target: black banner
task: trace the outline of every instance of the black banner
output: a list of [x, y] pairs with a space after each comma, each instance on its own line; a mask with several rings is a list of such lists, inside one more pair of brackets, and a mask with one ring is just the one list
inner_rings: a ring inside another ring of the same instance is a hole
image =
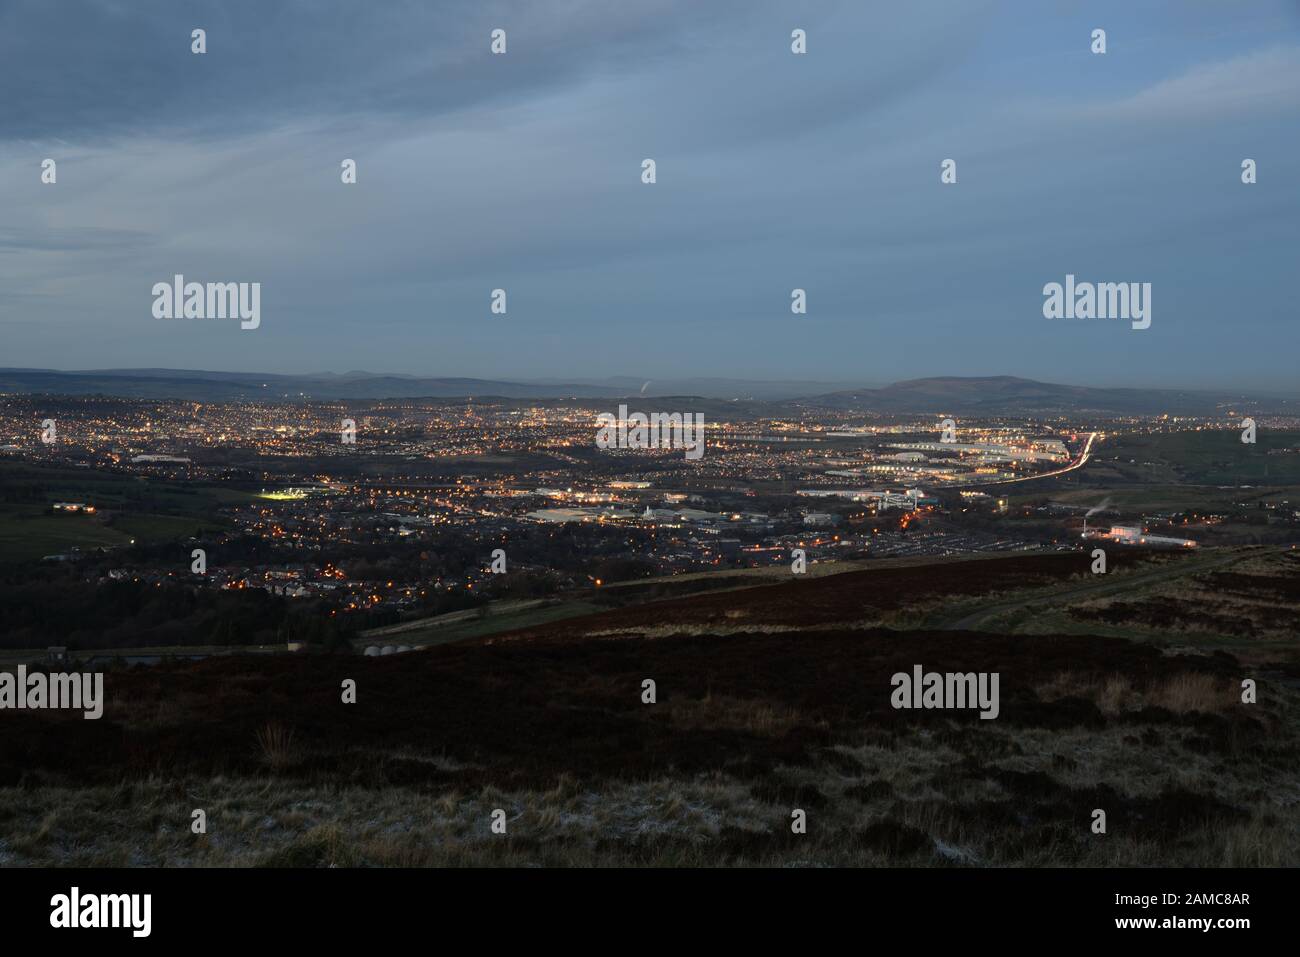
[[7, 939], [15, 943], [33, 938], [130, 943], [367, 943], [396, 934], [485, 935], [496, 941], [519, 935], [539, 943], [557, 934], [567, 938], [610, 934], [643, 937], [698, 926], [734, 939], [767, 939], [785, 926], [793, 935], [839, 930], [870, 936], [924, 931], [924, 940], [965, 935], [986, 941], [1131, 939], [1140, 945], [1208, 939], [1228, 947], [1237, 941], [1288, 937], [1294, 918], [1288, 911], [1293, 874], [1279, 870], [878, 870], [874, 871], [788, 870], [213, 870], [0, 870], [0, 910]]

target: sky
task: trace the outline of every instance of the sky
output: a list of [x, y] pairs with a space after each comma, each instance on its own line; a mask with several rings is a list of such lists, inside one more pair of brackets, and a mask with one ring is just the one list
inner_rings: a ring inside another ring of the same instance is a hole
[[[293, 373], [352, 371], [503, 379], [704, 376], [880, 383], [933, 375], [1012, 375], [1081, 385], [1300, 390], [1295, 286], [1300, 245], [1300, 0], [1057, 0], [876, 2], [864, 0], [419, 0], [363, 4], [338, 0], [0, 0], [0, 366], [70, 369], [167, 368]], [[1043, 287], [1070, 274], [1085, 282], [1151, 282], [1151, 327], [1137, 331], [1124, 321], [1045, 319]], [[261, 283], [261, 323], [154, 319], [152, 287], [180, 273], [189, 281]], [[806, 289], [807, 314], [791, 313], [792, 289]], [[506, 315], [489, 310], [495, 288], [507, 290]], [[791, 53], [793, 29], [807, 31], [807, 53]], [[1244, 158], [1256, 160], [1258, 182], [1241, 183]], [[940, 182], [943, 160], [956, 160], [957, 183]], [[341, 182], [342, 160], [356, 160], [357, 183]], [[193, 29], [205, 29], [207, 53], [191, 53]], [[506, 53], [491, 53], [490, 33], [506, 30]], [[57, 182], [41, 183], [43, 159], [56, 160]], [[642, 183], [643, 159], [655, 159], [657, 182]], [[1106, 30], [1106, 53], [1091, 52], [1096, 28]]]

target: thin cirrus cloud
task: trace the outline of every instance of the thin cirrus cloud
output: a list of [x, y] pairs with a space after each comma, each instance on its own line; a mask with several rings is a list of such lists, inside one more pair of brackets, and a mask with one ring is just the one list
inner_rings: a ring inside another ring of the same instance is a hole
[[1221, 61], [1196, 66], [1179, 75], [1158, 82], [1118, 102], [1099, 108], [1131, 118], [1154, 122], [1198, 120], [1244, 111], [1265, 114], [1277, 111], [1290, 111], [1300, 107], [1300, 46], [1290, 45], [1253, 51]]
[[[260, 0], [207, 0], [179, 5], [168, 0], [70, 0], [55, 5], [38, 0], [9, 0], [0, 12], [0, 87], [7, 91], [7, 107], [0, 115], [0, 137], [18, 139], [102, 137], [116, 134], [143, 135], [161, 129], [188, 135], [270, 128], [304, 118], [354, 115], [430, 116], [561, 87], [618, 64], [670, 56], [683, 34], [699, 24], [741, 15], [748, 5], [737, 0], [716, 0], [703, 18], [690, 0], [646, 0], [633, 4], [611, 4], [597, 0], [486, 2], [479, 0], [416, 0], [363, 7], [344, 1], [265, 3]], [[516, 36], [507, 60], [492, 62], [485, 56], [490, 30], [505, 26]], [[192, 29], [206, 30], [208, 51], [201, 59], [190, 53]]]

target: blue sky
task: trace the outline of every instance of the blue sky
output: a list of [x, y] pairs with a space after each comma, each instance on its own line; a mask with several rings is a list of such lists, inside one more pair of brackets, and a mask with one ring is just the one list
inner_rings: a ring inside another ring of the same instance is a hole
[[[727, 0], [315, 3], [2, 0], [0, 33], [0, 365], [64, 368], [167, 367], [283, 372], [368, 371], [494, 377], [708, 376], [882, 382], [918, 376], [1007, 374], [1089, 385], [1297, 388], [1296, 259], [1300, 235], [1300, 7], [1298, 2], [1028, 0], [1008, 3]], [[261, 282], [262, 325], [154, 320], [150, 288], [178, 272], [193, 280]], [[1043, 319], [1041, 287], [1070, 273], [1082, 280], [1152, 282], [1153, 325]], [[489, 292], [507, 289], [508, 315], [489, 313]], [[507, 29], [508, 53], [490, 55], [489, 32]], [[807, 289], [808, 315], [790, 314], [793, 287]], [[206, 28], [208, 53], [190, 54], [190, 31]], [[790, 54], [793, 28], [808, 31], [808, 54]], [[957, 160], [958, 184], [940, 184], [939, 163]], [[1258, 161], [1259, 183], [1239, 182], [1244, 157]], [[57, 185], [39, 182], [44, 157], [58, 161]], [[342, 159], [358, 161], [358, 184], [340, 183]], [[658, 183], [639, 182], [644, 157], [657, 160]], [[1088, 51], [1095, 27], [1107, 30], [1107, 54]]]

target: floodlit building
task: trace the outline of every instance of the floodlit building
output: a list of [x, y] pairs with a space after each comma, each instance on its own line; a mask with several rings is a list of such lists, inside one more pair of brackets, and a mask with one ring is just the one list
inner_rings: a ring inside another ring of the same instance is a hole
[[1141, 526], [1112, 526], [1109, 532], [1099, 536], [1104, 539], [1126, 545], [1159, 548], [1198, 548], [1198, 543], [1192, 540], [1173, 537], [1147, 534]]

